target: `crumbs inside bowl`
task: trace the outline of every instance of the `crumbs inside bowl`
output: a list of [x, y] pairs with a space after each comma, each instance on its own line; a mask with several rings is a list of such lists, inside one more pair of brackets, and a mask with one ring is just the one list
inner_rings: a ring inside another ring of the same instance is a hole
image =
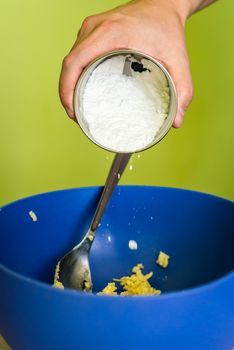
[[[160, 290], [156, 289], [150, 284], [149, 279], [153, 276], [153, 272], [150, 272], [144, 275], [142, 272], [144, 265], [139, 263], [132, 268], [132, 274], [129, 276], [124, 276], [119, 279], [114, 278], [113, 282], [109, 282], [103, 289], [103, 290], [98, 293], [98, 295], [110, 295], [114, 296], [118, 295], [123, 296], [146, 295], [157, 295], [162, 294]], [[169, 260], [169, 256], [166, 254], [160, 251], [158, 259], [156, 263], [165, 268], [168, 266]], [[56, 267], [53, 287], [64, 289], [63, 285], [59, 279], [59, 262]]]
[[[144, 267], [142, 264], [138, 264], [133, 267], [131, 276], [124, 276], [119, 279], [113, 279], [114, 282], [108, 283], [106, 287], [98, 294], [100, 295], [120, 295], [124, 296], [137, 295], [158, 295], [162, 292], [156, 289], [151, 286], [148, 280], [153, 276], [153, 271], [145, 275], [141, 272]], [[123, 290], [118, 294], [117, 291], [117, 287], [115, 282], [119, 283]]]

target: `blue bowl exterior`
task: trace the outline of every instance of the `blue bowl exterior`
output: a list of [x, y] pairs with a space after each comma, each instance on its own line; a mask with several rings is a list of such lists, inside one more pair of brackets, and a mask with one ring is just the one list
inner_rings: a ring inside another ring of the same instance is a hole
[[[89, 295], [68, 290], [59, 290], [52, 288], [47, 284], [28, 277], [23, 276], [0, 264], [0, 331], [7, 340], [14, 350], [40, 350], [85, 349], [90, 350], [94, 348], [125, 349], [151, 349], [167, 350], [171, 349], [208, 350], [230, 350], [234, 344], [234, 300], [233, 296], [234, 284], [234, 273], [230, 272], [224, 276], [198, 287], [176, 292], [170, 292], [159, 297], [112, 297]], [[185, 191], [191, 198], [198, 196], [202, 200], [209, 196], [209, 200], [221, 202], [225, 206], [234, 206], [230, 202], [211, 196], [190, 191], [158, 188], [150, 188], [149, 193], [150, 197], [153, 191], [163, 197], [169, 196], [176, 192], [183, 197]], [[96, 199], [100, 192], [100, 188], [89, 189]], [[70, 191], [74, 192], [80, 190], [57, 191], [58, 196], [64, 196]], [[30, 197], [32, 208], [40, 196]], [[46, 203], [46, 197], [52, 194], [44, 194], [43, 199]], [[143, 187], [134, 187], [136, 192]], [[14, 206], [21, 203], [17, 202], [9, 206]], [[133, 187], [129, 187], [129, 191], [133, 191]]]

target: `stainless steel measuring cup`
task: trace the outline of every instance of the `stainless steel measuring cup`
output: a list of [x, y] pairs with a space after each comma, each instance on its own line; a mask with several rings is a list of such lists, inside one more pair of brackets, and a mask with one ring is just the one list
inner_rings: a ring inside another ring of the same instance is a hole
[[[142, 59], [148, 60], [154, 64], [163, 73], [166, 78], [168, 84], [169, 90], [169, 97], [170, 95], [168, 114], [163, 123], [160, 129], [155, 133], [155, 137], [150, 144], [143, 148], [134, 150], [134, 153], [142, 151], [149, 148], [153, 146], [161, 140], [167, 133], [170, 129], [172, 125], [176, 115], [177, 107], [177, 96], [175, 86], [172, 78], [169, 73], [161, 63], [155, 59], [150, 56], [137, 51], [131, 50], [118, 50], [116, 51], [112, 51], [104, 55], [98, 57], [85, 68], [80, 77], [76, 85], [73, 101], [75, 114], [77, 120], [82, 130], [90, 140], [100, 147], [112, 152], [119, 153], [119, 149], [112, 149], [107, 147], [103, 145], [94, 138], [91, 133], [87, 124], [83, 110], [83, 103], [82, 98], [87, 83], [94, 70], [102, 63], [106, 60], [110, 59], [116, 56], [122, 56], [129, 57], [139, 63], [143, 60]], [[129, 153], [127, 152], [120, 152], [123, 153]]]

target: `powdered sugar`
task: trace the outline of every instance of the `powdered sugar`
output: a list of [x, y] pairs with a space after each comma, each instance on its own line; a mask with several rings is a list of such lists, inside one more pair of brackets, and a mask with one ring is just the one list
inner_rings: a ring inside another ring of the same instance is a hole
[[125, 56], [120, 55], [108, 59], [101, 63], [92, 73], [86, 85], [82, 100], [82, 106], [84, 119], [94, 140], [103, 146], [111, 150], [119, 152], [133, 152], [148, 147], [154, 140], [156, 135], [168, 114], [169, 98], [169, 89], [167, 80], [163, 72], [157, 66], [147, 59], [142, 59], [141, 63], [144, 65], [144, 72], [135, 72], [132, 68], [132, 78], [123, 74], [123, 69], [125, 61]]

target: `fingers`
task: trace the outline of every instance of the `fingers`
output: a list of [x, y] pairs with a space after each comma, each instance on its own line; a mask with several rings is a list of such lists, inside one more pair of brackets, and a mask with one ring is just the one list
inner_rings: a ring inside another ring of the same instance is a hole
[[178, 108], [177, 113], [175, 119], [173, 123], [173, 127], [177, 128], [181, 127], [184, 117], [185, 112], [189, 105], [191, 101], [193, 96], [193, 92], [191, 84], [187, 86], [181, 86], [183, 87], [179, 90], [178, 91]]
[[184, 114], [190, 103], [192, 99], [193, 95], [193, 89], [192, 80], [189, 67], [189, 63], [187, 59], [182, 62], [182, 64], [179, 62], [173, 64], [173, 67], [171, 67], [170, 72], [174, 81], [176, 88], [178, 99], [178, 107], [176, 116], [173, 125], [173, 127], [178, 128], [181, 126], [184, 118]]
[[[79, 52], [77, 46], [79, 49], [79, 43], [83, 40], [88, 36], [88, 32], [92, 32], [95, 24], [94, 22], [92, 26], [90, 22], [92, 17], [87, 17], [83, 22], [81, 27], [77, 35], [77, 38], [70, 51], [68, 55], [64, 58], [60, 75], [59, 84], [59, 93], [61, 101], [69, 117], [75, 120], [75, 117], [73, 107], [73, 91], [76, 83], [84, 67], [85, 67], [79, 59]], [[74, 59], [75, 55], [77, 55], [77, 60]]]
[[75, 118], [73, 107], [73, 94], [76, 83], [80, 75], [85, 67], [93, 60], [98, 56], [103, 54], [109, 51], [120, 48], [117, 40], [115, 39], [118, 37], [116, 28], [113, 28], [112, 24], [107, 23], [103, 23], [97, 27], [89, 34], [85, 36], [84, 32], [78, 36], [77, 42], [74, 46], [70, 53], [66, 56], [63, 62], [62, 69], [60, 77], [59, 88], [60, 98], [63, 105], [68, 115], [73, 119]]
[[157, 48], [152, 50], [152, 42], [147, 43], [139, 37], [135, 37], [135, 25], [128, 19], [125, 27], [122, 23], [122, 17], [117, 16], [113, 16], [106, 18], [104, 13], [96, 16], [92, 16], [85, 19], [79, 32], [77, 39], [70, 52], [64, 59], [60, 78], [59, 89], [61, 101], [68, 114], [71, 118], [75, 119], [73, 107], [73, 95], [75, 86], [78, 79], [84, 68], [93, 60], [97, 57], [111, 50], [122, 49], [131, 47], [150, 54], [162, 62], [171, 74], [176, 87], [178, 98], [178, 108], [176, 117], [173, 124], [176, 129], [181, 126], [185, 112], [193, 96], [193, 90], [188, 58], [185, 43], [183, 29], [178, 26], [178, 29], [173, 31], [173, 35], [178, 39], [172, 42], [172, 33], [169, 31], [163, 41], [158, 40], [159, 44]]

